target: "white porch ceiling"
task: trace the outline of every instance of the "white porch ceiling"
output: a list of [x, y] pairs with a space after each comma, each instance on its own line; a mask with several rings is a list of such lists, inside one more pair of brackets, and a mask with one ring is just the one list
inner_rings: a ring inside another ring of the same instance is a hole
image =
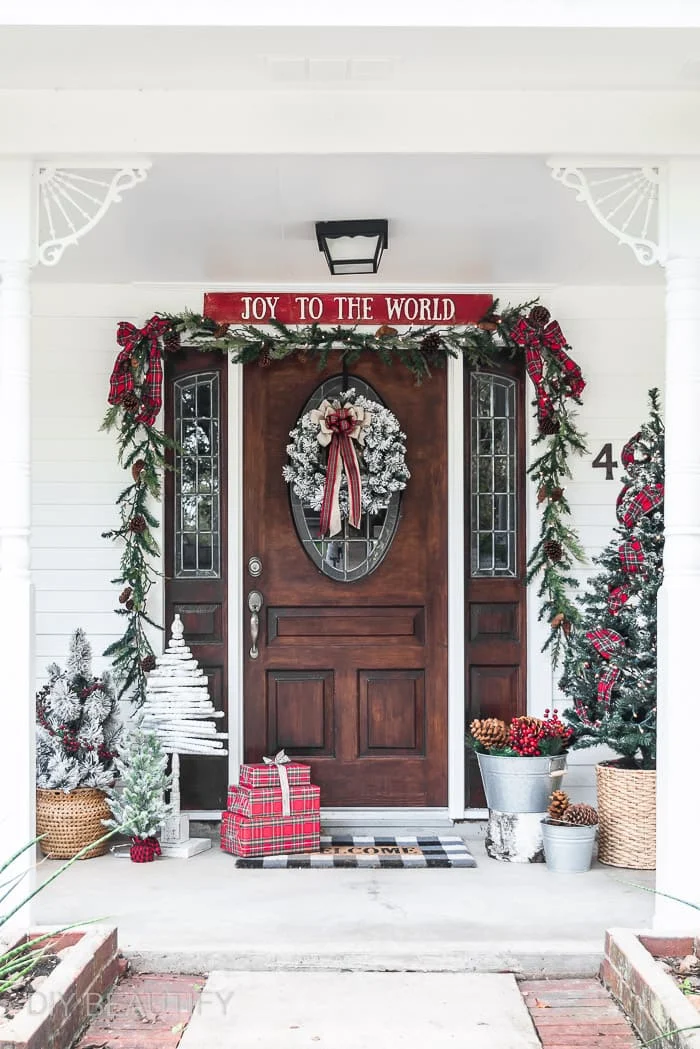
[[0, 89], [42, 89], [271, 90], [501, 90], [686, 90], [700, 85], [700, 28], [624, 29], [432, 26], [411, 27], [169, 26], [127, 27], [0, 25]]
[[70, 247], [56, 268], [37, 267], [34, 280], [46, 282], [320, 283], [330, 278], [315, 241], [314, 224], [319, 219], [388, 218], [389, 242], [377, 277], [363, 279], [363, 283], [524, 285], [569, 284], [649, 284], [663, 281], [662, 269], [637, 265], [629, 248], [618, 246], [568, 190], [553, 181], [543, 158], [463, 155], [156, 156], [148, 179], [125, 195], [78, 247]]

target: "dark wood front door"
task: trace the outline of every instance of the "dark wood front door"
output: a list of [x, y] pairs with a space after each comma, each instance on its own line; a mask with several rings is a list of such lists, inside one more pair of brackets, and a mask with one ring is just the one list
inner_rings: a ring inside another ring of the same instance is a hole
[[[244, 590], [240, 596], [248, 629], [248, 594], [255, 589], [262, 595], [258, 658], [250, 658], [251, 636], [244, 636], [245, 681], [244, 720], [246, 761], [256, 761], [281, 749], [310, 763], [324, 806], [443, 806], [447, 800], [447, 581], [446, 378], [443, 370], [418, 388], [408, 371], [369, 360], [357, 364], [350, 375], [366, 381], [396, 416], [407, 436], [407, 460], [412, 476], [401, 499], [397, 529], [387, 553], [371, 574], [348, 581], [328, 577], [306, 551], [295, 527], [288, 488], [282, 477], [290, 431], [321, 382], [339, 373], [338, 365], [320, 373], [315, 366], [291, 359], [268, 368], [246, 365], [244, 376]], [[249, 559], [258, 558], [263, 568], [258, 577], [249, 572]]]

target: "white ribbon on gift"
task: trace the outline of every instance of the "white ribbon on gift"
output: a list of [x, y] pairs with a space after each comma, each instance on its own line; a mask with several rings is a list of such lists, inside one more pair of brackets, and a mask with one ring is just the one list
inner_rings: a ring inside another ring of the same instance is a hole
[[268, 765], [274, 765], [277, 769], [279, 776], [282, 795], [282, 812], [283, 816], [291, 816], [291, 808], [290, 789], [286, 766], [291, 760], [285, 753], [283, 748], [273, 757], [263, 756], [263, 762]]

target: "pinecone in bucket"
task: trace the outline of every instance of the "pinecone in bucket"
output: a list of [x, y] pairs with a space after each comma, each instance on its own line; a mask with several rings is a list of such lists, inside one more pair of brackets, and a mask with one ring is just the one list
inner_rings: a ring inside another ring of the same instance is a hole
[[562, 821], [565, 813], [569, 807], [569, 796], [562, 790], [555, 790], [550, 797], [550, 803], [547, 812], [550, 819], [558, 821]]
[[595, 808], [585, 803], [579, 803], [568, 806], [563, 816], [563, 821], [569, 824], [583, 826], [583, 825], [592, 826], [598, 824], [598, 816]]
[[496, 718], [489, 718], [481, 720], [477, 719], [472, 721], [470, 725], [470, 732], [473, 738], [487, 750], [504, 748], [507, 742], [509, 731], [504, 721]]

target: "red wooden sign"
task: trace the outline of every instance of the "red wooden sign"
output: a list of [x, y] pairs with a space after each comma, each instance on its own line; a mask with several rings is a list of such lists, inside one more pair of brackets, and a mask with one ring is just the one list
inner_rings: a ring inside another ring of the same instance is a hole
[[487, 313], [493, 302], [492, 296], [471, 294], [439, 294], [345, 293], [213, 292], [204, 295], [204, 315], [220, 323], [264, 324], [272, 319], [288, 324], [409, 325], [459, 325], [477, 322]]

